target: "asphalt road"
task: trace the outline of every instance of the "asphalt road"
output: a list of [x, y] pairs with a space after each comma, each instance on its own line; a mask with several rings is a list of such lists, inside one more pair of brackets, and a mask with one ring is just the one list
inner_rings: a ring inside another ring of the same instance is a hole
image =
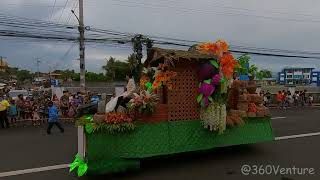
[[[320, 146], [318, 143], [320, 140], [320, 136], [314, 136], [300, 138], [283, 140], [249, 145], [219, 148], [204, 152], [190, 153], [163, 158], [149, 159], [142, 161], [142, 166], [141, 171], [112, 175], [79, 178], [84, 180], [121, 179], [130, 179], [135, 180], [150, 179], [154, 180], [161, 179], [175, 180], [182, 179], [199, 179], [203, 180], [222, 179], [260, 179], [295, 180], [320, 179], [320, 171], [319, 154]], [[63, 135], [56, 128], [51, 136], [45, 135], [45, 128], [24, 127], [26, 128], [14, 128], [7, 130], [0, 129], [0, 173], [9, 171], [33, 168], [63, 164], [71, 162], [74, 155], [76, 154], [77, 146], [76, 128], [71, 125], [65, 125], [66, 131]], [[314, 108], [307, 108], [303, 109], [273, 110], [273, 117], [286, 117], [272, 120], [273, 128], [276, 136], [284, 136], [302, 134], [307, 133], [320, 132], [320, 109]], [[252, 175], [246, 176], [241, 173], [241, 167], [246, 164], [251, 166], [255, 165], [259, 166], [270, 167], [290, 168], [294, 166], [298, 168], [314, 168], [315, 175], [274, 175], [256, 176]], [[37, 180], [70, 180], [77, 179], [74, 174], [69, 174], [66, 169], [55, 170], [0, 178], [6, 180], [24, 180], [28, 179]]]

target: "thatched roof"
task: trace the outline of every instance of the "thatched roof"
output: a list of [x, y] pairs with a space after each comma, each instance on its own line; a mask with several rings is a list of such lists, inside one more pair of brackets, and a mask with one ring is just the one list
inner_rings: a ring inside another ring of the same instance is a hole
[[204, 54], [197, 51], [193, 49], [193, 48], [188, 51], [171, 49], [153, 48], [152, 48], [148, 50], [148, 56], [145, 62], [145, 65], [148, 65], [156, 63], [161, 61], [165, 61], [168, 60], [174, 63], [181, 62], [183, 63], [192, 61], [193, 62], [207, 61], [210, 59], [216, 58], [214, 57], [216, 56], [209, 54]]

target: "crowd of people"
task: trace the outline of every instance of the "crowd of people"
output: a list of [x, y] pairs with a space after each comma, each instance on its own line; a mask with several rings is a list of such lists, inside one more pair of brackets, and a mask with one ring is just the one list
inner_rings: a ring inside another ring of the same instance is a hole
[[[1, 128], [8, 128], [12, 125], [14, 125], [21, 120], [30, 120], [34, 126], [43, 124], [48, 122], [49, 125], [48, 128], [51, 129], [52, 125], [55, 124], [58, 126], [61, 131], [63, 131], [61, 125], [58, 123], [50, 123], [51, 119], [56, 119], [59, 117], [65, 118], [68, 121], [73, 122], [74, 118], [76, 117], [79, 106], [83, 104], [91, 102], [91, 97], [90, 93], [86, 94], [79, 93], [71, 94], [67, 91], [63, 91], [63, 95], [59, 99], [56, 95], [52, 95], [49, 93], [44, 93], [35, 97], [25, 97], [21, 94], [15, 99], [4, 95], [0, 97], [0, 122]], [[56, 107], [57, 118], [54, 117]], [[50, 130], [47, 133], [50, 134]]]
[[[291, 91], [281, 90], [283, 91], [278, 91], [275, 97], [275, 98], [278, 108], [283, 109], [285, 109], [289, 107], [298, 107], [311, 106], [313, 105], [314, 97], [310, 94], [311, 95], [307, 95], [306, 90], [302, 91], [296, 91], [293, 93], [289, 92]], [[265, 92], [261, 90], [260, 95], [263, 96], [264, 101], [264, 105], [268, 107], [269, 106], [272, 104], [273, 99], [271, 93], [268, 91]]]

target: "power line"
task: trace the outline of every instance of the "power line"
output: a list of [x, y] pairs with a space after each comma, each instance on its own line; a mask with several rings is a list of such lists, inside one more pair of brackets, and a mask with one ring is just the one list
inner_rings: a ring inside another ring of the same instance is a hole
[[[74, 42], [78, 41], [78, 38], [74, 36], [69, 36], [73, 33], [62, 31], [45, 29], [50, 26], [46, 24], [40, 26], [36, 26], [35, 23], [41, 24], [42, 21], [34, 20], [29, 20], [25, 20], [25, 23], [19, 26], [19, 23], [16, 23], [0, 21], [0, 23], [7, 25], [5, 26], [20, 28], [33, 29], [42, 30], [43, 27], [43, 32], [39, 31], [27, 31], [5, 30], [0, 30], [0, 36], [6, 37], [23, 38], [27, 38], [43, 40], [59, 41]], [[312, 58], [319, 58], [313, 55], [319, 55], [319, 52], [302, 51], [265, 48], [253, 47], [241, 46], [233, 45], [231, 50], [237, 53], [249, 53], [259, 55], [285, 57]], [[125, 33], [117, 31], [109, 30], [105, 30], [96, 28], [92, 28], [93, 32], [97, 32], [98, 34], [92, 34], [90, 37], [90, 32], [88, 38], [84, 41], [92, 43], [131, 43], [131, 38], [135, 33]], [[181, 39], [164, 37], [154, 36], [147, 36], [154, 40], [155, 44], [171, 46], [176, 46], [189, 47], [194, 44], [200, 42], [198, 41], [185, 40]], [[99, 33], [104, 34], [111, 36], [104, 38], [99, 35]], [[15, 18], [10, 19], [17, 21], [21, 19]], [[58, 25], [53, 23], [49, 23], [50, 25], [55, 26]], [[9, 19], [5, 15], [4, 20]], [[63, 27], [57, 26], [58, 29]], [[65, 35], [60, 34], [65, 32]], [[295, 55], [297, 54], [304, 54], [302, 55]], [[28, 27], [29, 21], [31, 21]]]
[[[71, 10], [77, 11], [76, 10], [78, 6], [78, 1], [75, 1], [75, 2]], [[65, 24], [68, 24], [72, 16], [72, 14], [73, 13], [69, 12], [69, 15]]]
[[61, 14], [57, 22], [59, 22], [61, 18], [64, 13], [65, 10], [68, 3], [68, 0], [66, 0], [66, 1]]
[[56, 3], [56, 0], [54, 0], [54, 3], [52, 9], [51, 16], [49, 16], [50, 18], [49, 17], [49, 22], [50, 22], [53, 16]]
[[[23, 7], [28, 7], [32, 8], [37, 7], [48, 8], [52, 8], [53, 6], [51, 5], [39, 4], [37, 1], [37, 4], [27, 4], [23, 3], [25, 4], [22, 4], [18, 3], [20, 4], [12, 3], [6, 3], [2, 6], [9, 6], [18, 7], [16, 6]], [[64, 7], [62, 6], [54, 6], [56, 7]]]
[[109, 0], [117, 3], [111, 3], [111, 5], [126, 7], [135, 8], [143, 8], [147, 7], [147, 8], [159, 10], [162, 9], [174, 9], [176, 13], [179, 12], [191, 14], [190, 13], [204, 14], [205, 15], [211, 14], [227, 16], [241, 16], [257, 18], [264, 19], [279, 21], [287, 21], [298, 22], [302, 22], [307, 23], [305, 22], [314, 23], [318, 23], [320, 22], [319, 18], [318, 20], [310, 19], [305, 19], [289, 18], [274, 16], [269, 16], [253, 14], [247, 14], [236, 12], [216, 11], [199, 9], [182, 7], [173, 6], [169, 6], [158, 4], [157, 5], [149, 3], [141, 2], [134, 2], [122, 0]]

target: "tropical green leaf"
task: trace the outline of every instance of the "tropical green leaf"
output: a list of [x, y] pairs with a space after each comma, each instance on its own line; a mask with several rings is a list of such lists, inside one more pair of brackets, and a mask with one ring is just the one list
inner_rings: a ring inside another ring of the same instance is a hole
[[213, 65], [215, 68], [219, 68], [219, 65], [216, 60], [212, 60], [210, 61], [211, 65]]
[[91, 115], [89, 115], [85, 117], [85, 119], [91, 122], [93, 121], [93, 116]]
[[75, 170], [79, 165], [79, 162], [77, 161], [75, 161], [69, 165], [69, 172], [71, 172]]
[[210, 102], [213, 102], [213, 99], [210, 95], [208, 98]]
[[197, 102], [200, 103], [201, 99], [202, 101], [203, 95], [204, 94], [199, 94], [196, 99], [197, 99]]
[[202, 98], [201, 105], [203, 108], [205, 105], [205, 103], [203, 99]]
[[85, 129], [88, 134], [91, 134], [93, 132], [94, 128], [94, 127], [93, 123], [89, 123], [85, 125]]
[[223, 77], [220, 79], [220, 83], [225, 83], [226, 81], [225, 77]]
[[152, 83], [151, 82], [147, 82], [146, 84], [145, 82], [145, 87], [148, 89], [152, 89]]
[[204, 83], [209, 84], [211, 84], [211, 79], [206, 79], [208, 80], [204, 80]]
[[88, 165], [85, 163], [83, 162], [79, 165], [77, 173], [78, 175], [78, 177], [80, 177], [84, 175], [87, 171], [88, 169]]

